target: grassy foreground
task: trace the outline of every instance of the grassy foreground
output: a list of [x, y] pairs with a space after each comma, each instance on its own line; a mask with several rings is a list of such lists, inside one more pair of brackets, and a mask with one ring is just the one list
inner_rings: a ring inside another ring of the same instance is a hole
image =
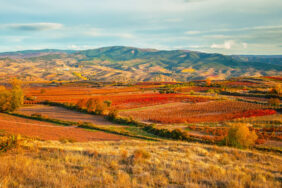
[[266, 153], [249, 150], [240, 150], [232, 148], [213, 146], [201, 144], [178, 142], [171, 141], [167, 142], [134, 141], [108, 142], [66, 143], [55, 141], [43, 141], [22, 139], [17, 142], [17, 147], [10, 149], [7, 151], [0, 153], [0, 187], [110, 187], [281, 187], [282, 170], [282, 158], [280, 154]]

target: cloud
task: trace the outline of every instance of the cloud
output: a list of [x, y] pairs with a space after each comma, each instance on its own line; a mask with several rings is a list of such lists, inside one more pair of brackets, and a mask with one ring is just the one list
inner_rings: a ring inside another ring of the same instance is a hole
[[115, 37], [119, 38], [130, 39], [134, 38], [134, 35], [130, 33], [126, 33], [114, 32], [109, 32], [105, 31], [102, 29], [97, 28], [93, 28], [91, 29], [87, 32], [85, 34], [89, 36], [96, 37]]
[[186, 31], [185, 34], [190, 35], [204, 34], [211, 33], [215, 33], [228, 32], [232, 32], [249, 31], [266, 30], [271, 30], [282, 29], [282, 25], [273, 25], [271, 26], [256, 26], [252, 27], [236, 28], [228, 28], [216, 29], [204, 31], [200, 31], [194, 30], [190, 31]]
[[227, 40], [229, 41], [224, 41], [224, 43], [222, 44], [215, 44], [215, 43], [210, 46], [210, 48], [215, 49], [223, 49], [227, 50], [234, 49], [240, 49], [244, 48], [244, 49], [248, 48], [248, 43], [245, 42], [237, 43], [233, 40]]
[[247, 43], [242, 43], [243, 48], [245, 49], [249, 46], [248, 45]]
[[3, 26], [6, 28], [15, 30], [26, 31], [37, 31], [54, 30], [60, 29], [64, 26], [62, 24], [58, 23], [30, 23], [26, 24], [10, 24]]
[[188, 32], [184, 32], [189, 35], [194, 35], [204, 33], [200, 31], [186, 31]]
[[235, 41], [233, 40], [228, 40], [230, 41], [226, 41], [222, 44], [213, 44], [212, 43], [211, 48], [218, 49], [228, 49], [228, 50], [232, 48], [232, 47], [235, 43]]
[[102, 46], [95, 46], [83, 45], [79, 45], [73, 44], [68, 46], [67, 45], [67, 49], [76, 50], [84, 50], [97, 48]]

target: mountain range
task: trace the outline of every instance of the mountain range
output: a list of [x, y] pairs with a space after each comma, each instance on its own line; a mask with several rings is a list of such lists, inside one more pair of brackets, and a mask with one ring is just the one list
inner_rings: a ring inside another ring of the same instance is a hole
[[71, 50], [55, 50], [51, 49], [39, 50], [28, 50], [24, 51], [0, 53], [0, 80], [4, 80], [11, 77], [16, 76], [24, 80], [29, 81], [58, 80], [82, 80], [105, 81], [184, 81], [209, 78], [214, 79], [224, 79], [232, 77], [247, 76], [267, 76], [282, 75], [282, 55], [270, 56], [238, 55], [226, 56], [228, 55], [206, 53], [184, 50], [169, 50], [143, 49], [131, 47], [117, 46], [94, 49], [77, 51]]

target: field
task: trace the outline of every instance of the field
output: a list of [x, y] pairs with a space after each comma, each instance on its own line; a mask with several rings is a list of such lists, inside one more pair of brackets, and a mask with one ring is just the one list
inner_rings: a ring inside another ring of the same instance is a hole
[[156, 106], [151, 108], [122, 111], [121, 115], [127, 116], [131, 116], [139, 120], [145, 121], [149, 121], [159, 123], [186, 123], [209, 122], [217, 122], [229, 120], [238, 118], [247, 117], [269, 115], [275, 113], [275, 111], [267, 110], [263, 110], [264, 107], [260, 105], [234, 101], [216, 101], [212, 102], [203, 102], [194, 104], [176, 103], [172, 104], [168, 106]]
[[[282, 117], [280, 100], [281, 96], [270, 92], [277, 81], [270, 80], [264, 81], [251, 81], [239, 80], [212, 82], [208, 84], [204, 81], [198, 81], [194, 83], [166, 82], [149, 82], [133, 84], [100, 84], [103, 86], [94, 86], [89, 83], [62, 82], [56, 86], [51, 86], [47, 83], [24, 85], [25, 104], [12, 113], [0, 113], [0, 160], [6, 163], [0, 163], [0, 184], [4, 187], [181, 187], [281, 187], [281, 180]], [[236, 127], [246, 127], [247, 131], [240, 133], [242, 138], [246, 135], [244, 142], [251, 144], [246, 146], [237, 146], [229, 144], [227, 139], [232, 129]], [[276, 97], [275, 104], [270, 103], [272, 96]], [[248, 142], [249, 137], [253, 138], [252, 142]], [[237, 147], [242, 149], [231, 148], [227, 146]]]
[[18, 112], [22, 114], [30, 115], [35, 114], [40, 114], [46, 117], [63, 120], [69, 121], [84, 122], [88, 122], [92, 123], [96, 125], [106, 125], [111, 126], [116, 125], [110, 122], [105, 120], [106, 119], [101, 116], [95, 116], [87, 114], [84, 114], [77, 112], [69, 110], [60, 107], [41, 105], [34, 105], [30, 106], [27, 106], [23, 107], [16, 112]]
[[[199, 81], [195, 83], [165, 82], [142, 82], [128, 86], [124, 85], [119, 86], [105, 85], [102, 87], [93, 87], [90, 82], [76, 84], [74, 83], [62, 83], [62, 86], [54, 86], [26, 87], [24, 91], [27, 97], [26, 104], [35, 104], [46, 100], [72, 106], [77, 104], [80, 100], [96, 99], [102, 101], [109, 101], [111, 106], [107, 111], [117, 110], [119, 116], [142, 122], [147, 124], [154, 123], [160, 128], [165, 128], [171, 130], [176, 128], [184, 131], [191, 135], [201, 139], [222, 139], [227, 134], [229, 126], [237, 122], [246, 123], [254, 127], [260, 127], [255, 129], [261, 140], [257, 142], [263, 144], [276, 140], [280, 146], [281, 131], [277, 128], [273, 129], [276, 134], [263, 130], [264, 127], [279, 127], [281, 115], [268, 103], [269, 99], [257, 94], [251, 91], [258, 90], [267, 91], [266, 87], [277, 84], [276, 81], [266, 81], [239, 79], [235, 79], [230, 81], [214, 81], [211, 86], [206, 85], [205, 81]], [[125, 124], [121, 125], [108, 121], [102, 116], [77, 113], [71, 110], [67, 110], [60, 107], [36, 105], [27, 105], [19, 110], [18, 113], [29, 115], [37, 113], [46, 117], [63, 120], [79, 122], [89, 122], [97, 126], [124, 133], [129, 133], [135, 135], [148, 135], [139, 128]], [[278, 117], [276, 121], [271, 121], [255, 119], [256, 118], [272, 117], [272, 115]], [[241, 96], [232, 95], [232, 92], [236, 93], [241, 92], [245, 93], [250, 91], [250, 94]], [[229, 91], [229, 95], [225, 96], [220, 93], [221, 87], [225, 91]], [[168, 94], [160, 91], [174, 91]], [[191, 126], [200, 128], [191, 130]]]
[[16, 117], [4, 114], [0, 114], [0, 130], [4, 131], [10, 134], [21, 135], [33, 138], [41, 139], [46, 140], [67, 140], [80, 142], [91, 141], [98, 141], [113, 140], [117, 141], [121, 140], [128, 139], [127, 137], [111, 134], [99, 131], [89, 131], [79, 128], [71, 126], [71, 127], [60, 126], [55, 124], [37, 121], [35, 120], [30, 120], [18, 117]]
[[0, 182], [3, 187], [118, 187], [270, 187], [281, 187], [282, 165], [282, 160], [281, 155], [275, 154], [258, 152], [249, 150], [240, 150], [231, 148], [171, 141], [161, 142], [130, 141], [116, 142], [63, 143], [52, 141], [46, 142], [38, 141], [19, 141], [18, 147], [0, 156], [0, 160], [5, 162], [0, 164]]

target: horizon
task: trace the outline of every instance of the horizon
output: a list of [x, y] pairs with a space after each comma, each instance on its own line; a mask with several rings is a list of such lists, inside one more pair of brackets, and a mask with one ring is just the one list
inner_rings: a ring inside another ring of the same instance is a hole
[[61, 49], [51, 48], [33, 49], [28, 49], [13, 51], [0, 51], [0, 55], [6, 53], [16, 53], [28, 51], [37, 51], [50, 50], [67, 51], [72, 51], [76, 52], [83, 51], [91, 50], [95, 50], [103, 48], [120, 47], [130, 48], [141, 49], [149, 49], [159, 51], [186, 51], [199, 53], [216, 54], [224, 55], [229, 56], [274, 56], [272, 57], [278, 56], [282, 56], [282, 52], [281, 54], [275, 54], [271, 55], [267, 54], [257, 54], [259, 55], [253, 54], [225, 54], [214, 52], [207, 52], [194, 50], [184, 49], [165, 49], [147, 48], [142, 48], [131, 46], [122, 46], [116, 45], [118, 46], [106, 46], [93, 48], [85, 49]]
[[98, 48], [106, 46], [133, 46], [139, 48], [153, 48], [161, 50], [185, 50], [198, 51], [206, 53], [217, 53], [227, 55], [280, 55], [282, 51], [282, 0], [251, 0], [247, 2], [243, 0], [234, 1], [230, 0], [138, 0], [122, 0], [118, 1], [110, 0], [101, 1], [85, 0], [78, 2], [74, 0], [63, 0], [59, 2], [52, 0], [21, 0], [5, 1], [1, 0], [0, 17], [5, 18], [0, 20], [0, 52], [42, 49], [55, 49], [80, 50]]

